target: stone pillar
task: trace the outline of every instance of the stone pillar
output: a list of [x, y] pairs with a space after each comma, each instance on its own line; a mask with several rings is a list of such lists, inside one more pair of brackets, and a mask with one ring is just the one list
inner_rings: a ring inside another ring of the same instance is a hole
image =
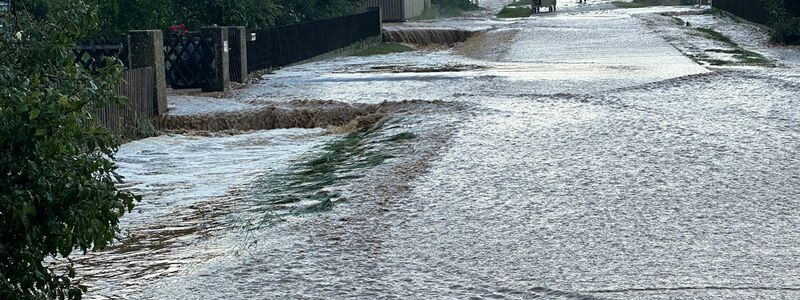
[[165, 73], [165, 63], [163, 42], [164, 40], [162, 31], [158, 30], [138, 30], [136, 31], [130, 31], [128, 35], [129, 55], [130, 69], [149, 67], [153, 67], [155, 74], [154, 101], [154, 114], [157, 116], [167, 114], [166, 82]]
[[248, 37], [246, 27], [235, 26], [233, 27], [227, 27], [230, 50], [230, 58], [229, 62], [230, 72], [230, 80], [239, 83], [245, 83], [248, 78], [247, 44]]
[[[228, 30], [222, 27], [203, 27], [201, 30], [201, 36], [205, 45], [213, 47], [213, 51], [207, 51], [203, 54], [209, 53], [215, 55], [213, 58], [213, 66], [208, 70], [204, 70], [208, 80], [202, 83], [201, 88], [203, 92], [211, 92], [226, 91], [229, 87], [230, 76], [229, 63], [229, 51]], [[211, 58], [203, 57], [204, 60], [211, 60]]]

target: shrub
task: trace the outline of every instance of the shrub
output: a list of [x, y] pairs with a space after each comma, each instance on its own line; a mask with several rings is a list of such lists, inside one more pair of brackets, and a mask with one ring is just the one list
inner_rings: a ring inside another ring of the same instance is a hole
[[772, 30], [772, 38], [773, 42], [782, 43], [800, 43], [800, 16], [794, 15], [786, 8], [788, 7], [784, 0], [766, 0], [765, 4], [770, 16], [769, 26]]
[[[115, 90], [120, 78], [120, 68], [116, 63], [102, 70], [95, 76], [73, 64], [74, 42], [94, 30], [98, 20], [98, 6], [75, 0], [47, 0], [46, 7], [39, 11], [28, 10], [25, 1], [18, 1], [15, 14], [0, 19], [3, 28], [0, 35], [0, 124], [0, 237], [0, 299], [81, 298], [82, 290], [73, 280], [76, 274], [68, 263], [62, 268], [50, 268], [43, 264], [48, 257], [68, 257], [75, 250], [86, 251], [102, 249], [112, 241], [118, 231], [119, 217], [132, 209], [136, 197], [115, 187], [122, 178], [116, 174], [113, 159], [119, 142], [91, 113], [94, 107], [113, 101], [120, 101]], [[31, 17], [33, 11], [39, 15]]]

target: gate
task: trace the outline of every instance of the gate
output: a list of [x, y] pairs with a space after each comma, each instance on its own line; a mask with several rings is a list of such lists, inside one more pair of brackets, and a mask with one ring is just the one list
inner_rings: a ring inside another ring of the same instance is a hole
[[212, 41], [208, 38], [204, 38], [197, 32], [190, 32], [186, 35], [170, 34], [165, 34], [164, 48], [165, 54], [165, 72], [167, 84], [175, 89], [192, 88], [198, 88], [208, 81], [211, 77], [214, 69], [215, 57], [215, 48]]

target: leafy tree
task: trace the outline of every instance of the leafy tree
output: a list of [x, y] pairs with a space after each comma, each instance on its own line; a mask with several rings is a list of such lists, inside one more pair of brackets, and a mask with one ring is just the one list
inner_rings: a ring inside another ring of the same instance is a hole
[[[100, 7], [100, 25], [98, 35], [118, 34], [135, 29], [166, 29], [173, 24], [184, 24], [193, 31], [203, 26], [217, 25], [222, 26], [243, 26], [253, 29], [296, 23], [344, 15], [350, 13], [361, 6], [362, 0], [130, 0], [126, 1], [114, 0], [105, 0]], [[46, 10], [48, 0], [20, 0], [31, 2], [31, 7], [39, 7], [39, 10]]]
[[44, 264], [48, 258], [67, 258], [75, 250], [86, 251], [102, 249], [112, 241], [118, 231], [118, 218], [132, 209], [137, 197], [114, 187], [122, 178], [115, 173], [114, 155], [118, 147], [118, 141], [92, 114], [93, 108], [111, 101], [120, 101], [114, 90], [120, 79], [119, 66], [113, 64], [95, 76], [75, 65], [71, 51], [75, 41], [93, 31], [98, 19], [98, 2], [90, 0], [47, 0], [45, 8], [33, 15], [25, 5], [30, 2], [18, 1], [14, 14], [0, 19], [0, 149], [0, 264], [0, 299], [25, 299], [80, 298], [83, 290], [74, 282], [75, 272], [69, 264], [62, 268], [49, 267]]

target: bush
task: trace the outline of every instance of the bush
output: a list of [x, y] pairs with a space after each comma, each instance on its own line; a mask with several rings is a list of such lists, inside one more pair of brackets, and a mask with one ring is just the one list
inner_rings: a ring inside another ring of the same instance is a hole
[[[361, 0], [207, 0], [203, 1], [191, 0], [104, 0], [99, 2], [99, 25], [93, 35], [117, 35], [131, 30], [154, 29], [166, 30], [172, 24], [184, 24], [192, 31], [204, 26], [243, 26], [253, 29], [304, 22], [349, 14], [361, 6]], [[40, 19], [52, 9], [52, 0], [14, 0], [23, 2], [33, 16]]]
[[47, 0], [46, 6], [27, 9], [25, 1], [16, 2], [16, 14], [0, 19], [3, 29], [0, 33], [0, 123], [0, 242], [0, 299], [80, 298], [83, 290], [72, 281], [76, 274], [68, 263], [62, 268], [50, 268], [43, 265], [46, 258], [68, 257], [75, 250], [86, 251], [103, 249], [113, 240], [118, 230], [119, 217], [131, 210], [137, 198], [128, 192], [119, 191], [114, 185], [123, 179], [116, 174], [113, 159], [119, 142], [91, 113], [94, 107], [113, 101], [120, 101], [115, 90], [120, 78], [120, 66], [113, 64], [95, 76], [73, 64], [74, 41], [87, 35], [98, 21], [98, 6], [75, 0]]
[[769, 27], [772, 29], [772, 38], [773, 42], [782, 43], [800, 43], [800, 16], [796, 15], [793, 15], [787, 7], [788, 7], [784, 0], [766, 0], [766, 8], [770, 15]]
[[196, 30], [203, 26], [244, 26], [250, 29], [254, 29], [303, 22], [348, 14], [360, 6], [360, 1], [356, 0], [216, 0], [208, 1], [186, 0], [155, 0], [121, 1], [110, 1], [101, 7], [101, 34], [116, 34], [136, 29], [166, 29], [173, 24], [184, 24], [192, 30]]

